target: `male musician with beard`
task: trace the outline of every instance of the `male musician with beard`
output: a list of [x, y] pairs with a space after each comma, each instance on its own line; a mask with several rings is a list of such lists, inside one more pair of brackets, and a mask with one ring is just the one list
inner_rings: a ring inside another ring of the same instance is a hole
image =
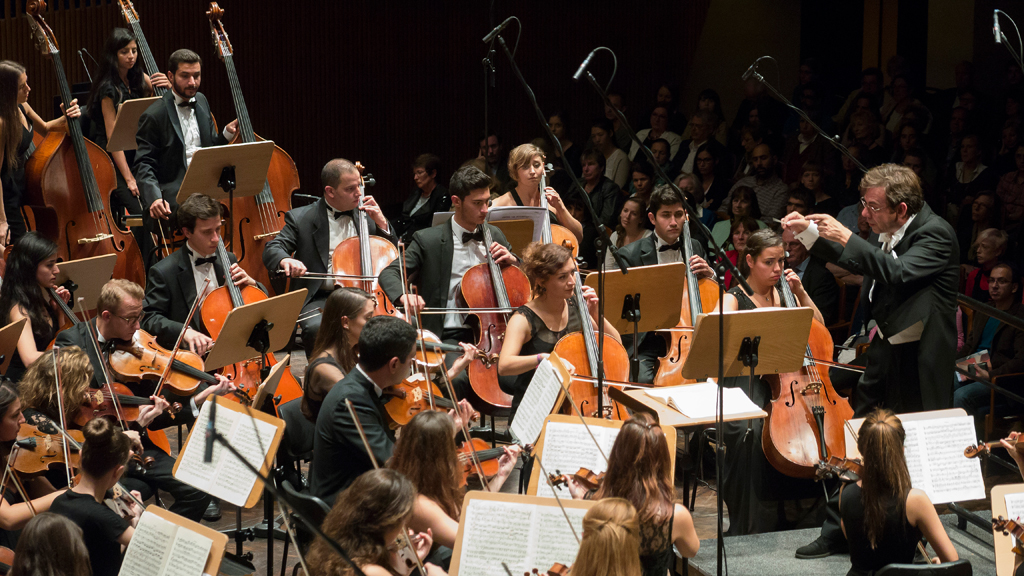
[[[955, 314], [959, 274], [959, 247], [953, 228], [925, 204], [919, 178], [908, 168], [892, 164], [884, 164], [868, 171], [861, 181], [863, 215], [882, 244], [877, 246], [860, 237], [829, 215], [812, 214], [807, 217], [792, 212], [781, 221], [814, 255], [864, 277], [860, 301], [865, 306], [865, 320], [875, 320], [878, 329], [864, 357], [866, 368], [857, 385], [852, 403], [856, 416], [862, 417], [878, 406], [902, 413], [949, 408], [952, 404], [952, 379], [956, 348]], [[824, 557], [844, 549], [846, 544], [835, 515], [836, 505], [826, 520], [820, 538], [796, 551], [799, 559]]]
[[177, 209], [176, 196], [193, 155], [198, 148], [227, 144], [238, 131], [238, 120], [231, 121], [220, 134], [215, 131], [215, 123], [205, 96], [198, 91], [201, 81], [201, 57], [189, 49], [181, 49], [172, 53], [169, 59], [167, 77], [173, 90], [165, 92], [161, 100], [153, 103], [140, 118], [136, 137], [138, 146], [134, 163], [135, 174], [148, 227], [155, 231], [155, 221], [170, 219]]
[[[96, 316], [88, 322], [83, 322], [59, 333], [54, 344], [58, 347], [77, 346], [85, 352], [93, 369], [92, 389], [103, 388], [103, 370], [116, 380], [108, 362], [113, 346], [119, 343], [126, 344], [135, 340], [143, 314], [144, 291], [140, 286], [126, 279], [112, 279], [103, 286], [96, 307]], [[153, 457], [156, 463], [140, 475], [129, 470], [126, 486], [139, 490], [146, 497], [157, 489], [170, 493], [175, 500], [169, 510], [195, 521], [202, 520], [210, 502], [210, 496], [174, 478], [172, 472], [174, 459], [153, 444], [146, 433], [142, 433], [141, 440], [144, 448], [143, 457]], [[157, 417], [148, 428], [154, 430], [182, 424], [192, 427], [198, 414], [198, 406], [213, 394], [221, 395], [235, 389], [235, 385], [219, 374], [217, 386], [207, 386], [201, 382], [197, 393], [190, 398], [176, 395], [168, 392], [163, 394], [170, 402], [179, 402], [184, 408], [176, 415], [165, 413]], [[140, 396], [147, 396], [155, 391], [153, 383], [149, 381], [129, 386]], [[95, 335], [100, 350], [98, 355], [90, 331]], [[207, 520], [217, 520], [211, 515]]]
[[[516, 264], [518, 260], [510, 251], [510, 246], [501, 230], [485, 222], [488, 211], [490, 177], [476, 167], [465, 166], [454, 172], [449, 185], [453, 214], [452, 218], [439, 225], [416, 232], [405, 252], [405, 267], [409, 281], [416, 285], [418, 291], [416, 295], [404, 293], [399, 259], [394, 261], [379, 274], [380, 285], [392, 302], [400, 302], [407, 310], [429, 308], [457, 308], [460, 283], [464, 274], [475, 265], [487, 262], [487, 252], [502, 267]], [[450, 312], [443, 315], [423, 315], [422, 321], [423, 328], [432, 332], [448, 343], [475, 342], [473, 331], [466, 323], [465, 314]], [[465, 398], [469, 388], [468, 376], [463, 373], [452, 382], [460, 398]], [[492, 242], [490, 246], [484, 246], [484, 226], [490, 231]], [[450, 365], [457, 358], [458, 354], [449, 354], [446, 363]]]
[[[225, 284], [224, 272], [217, 257], [222, 205], [206, 195], [194, 194], [183, 202], [177, 212], [177, 222], [186, 238], [186, 244], [170, 256], [153, 265], [148, 273], [145, 299], [143, 305], [145, 315], [141, 320], [142, 328], [154, 336], [162, 347], [173, 348], [197, 297], [202, 300], [211, 292]], [[200, 314], [195, 314], [190, 325], [185, 329], [182, 341], [192, 351], [202, 357], [212, 348], [214, 342], [203, 330]], [[267, 289], [255, 281], [237, 263], [237, 258], [229, 251], [225, 251], [231, 264], [227, 274], [236, 286], [256, 286], [265, 293]]]
[[[619, 252], [628, 267], [634, 267], [683, 262], [682, 227], [685, 222], [685, 210], [682, 198], [669, 186], [660, 186], [652, 193], [648, 207], [648, 216], [655, 229], [655, 233], [622, 248]], [[639, 365], [637, 381], [643, 383], [652, 383], [656, 374], [658, 358], [666, 356], [667, 346], [664, 337], [655, 333], [640, 333], [636, 360]], [[714, 272], [704, 259], [704, 249], [696, 239], [691, 239], [692, 256], [689, 262], [690, 271], [699, 278], [714, 278]], [[623, 344], [627, 351], [632, 354], [632, 334], [623, 334]], [[656, 290], [656, 286], [646, 288]]]
[[302, 342], [306, 355], [310, 357], [321, 322], [321, 314], [315, 313], [318, 308], [322, 310], [328, 297], [335, 287], [335, 280], [310, 279], [302, 278], [306, 273], [321, 274], [334, 274], [332, 255], [341, 242], [359, 234], [359, 221], [356, 217], [356, 209], [367, 214], [368, 233], [396, 243], [394, 231], [372, 196], [361, 196], [360, 174], [354, 163], [342, 158], [335, 158], [326, 163], [321, 172], [321, 182], [324, 192], [322, 198], [315, 203], [288, 211], [285, 215], [285, 225], [279, 234], [266, 245], [262, 257], [264, 263], [273, 278], [281, 270], [285, 276], [291, 277], [290, 290], [306, 288], [307, 292], [299, 323], [302, 333]]

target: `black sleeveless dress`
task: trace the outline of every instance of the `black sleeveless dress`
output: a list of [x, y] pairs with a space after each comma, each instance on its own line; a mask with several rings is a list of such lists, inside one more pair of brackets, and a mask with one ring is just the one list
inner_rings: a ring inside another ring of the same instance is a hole
[[[27, 227], [21, 212], [22, 198], [26, 191], [25, 166], [34, 149], [33, 141], [34, 129], [32, 122], [28, 121], [28, 128], [19, 125], [22, 129], [22, 138], [15, 152], [17, 157], [16, 164], [13, 169], [9, 169], [4, 159], [0, 158], [0, 186], [3, 190], [4, 210], [10, 230], [10, 243], [12, 244], [27, 232]], [[19, 109], [24, 116], [24, 108], [19, 104]]]
[[[513, 200], [517, 206], [525, 206], [521, 198], [518, 194], [515, 188], [511, 188], [509, 191]], [[551, 224], [559, 225], [560, 223], [555, 214], [549, 210], [548, 212], [549, 216], [549, 220]]]
[[643, 576], [663, 576], [671, 570], [675, 561], [675, 553], [673, 549], [672, 532], [674, 517], [674, 506], [672, 513], [668, 515], [667, 519], [659, 523], [641, 523], [639, 527], [640, 535], [640, 558]]
[[301, 402], [301, 411], [305, 417], [315, 424], [324, 399], [330, 389], [322, 390], [313, 390], [310, 378], [315, 368], [322, 364], [327, 364], [333, 366], [345, 375], [345, 370], [339, 365], [333, 356], [329, 355], [312, 360], [307, 366], [302, 380], [303, 386], [303, 394]]
[[[530, 339], [523, 343], [520, 353], [521, 356], [531, 356], [550, 353], [561, 338], [570, 333], [582, 331], [582, 316], [572, 301], [567, 301], [568, 309], [568, 321], [565, 329], [558, 331], [552, 331], [534, 311], [527, 306], [521, 306], [516, 310], [516, 314], [521, 314], [528, 322], [530, 326]], [[534, 375], [533, 369], [516, 377], [511, 385], [501, 386], [502, 390], [513, 397], [508, 421], [510, 425], [518, 408]]]
[[912, 526], [906, 518], [905, 506], [898, 506], [896, 501], [889, 502], [882, 536], [877, 539], [877, 547], [872, 550], [864, 524], [864, 510], [861, 487], [853, 483], [844, 487], [841, 496], [840, 514], [846, 531], [852, 566], [847, 576], [872, 576], [876, 571], [889, 564], [896, 563], [912, 563], [915, 556], [916, 545], [921, 540], [922, 532], [916, 527]]
[[[36, 349], [41, 351], [46, 350], [49, 344], [55, 337], [60, 327], [60, 321], [57, 312], [47, 305], [48, 318], [49, 322], [46, 326], [38, 327], [33, 324], [33, 338]], [[15, 351], [8, 366], [5, 376], [13, 382], [18, 383], [25, 372], [27, 368], [23, 362], [19, 353]]]

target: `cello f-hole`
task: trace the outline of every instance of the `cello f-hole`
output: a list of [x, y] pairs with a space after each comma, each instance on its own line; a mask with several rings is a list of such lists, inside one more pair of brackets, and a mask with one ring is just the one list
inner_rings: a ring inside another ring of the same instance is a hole
[[797, 380], [792, 380], [790, 384], [790, 388], [791, 400], [786, 402], [786, 407], [793, 407], [795, 404], [795, 392], [794, 388], [796, 384], [798, 384]]

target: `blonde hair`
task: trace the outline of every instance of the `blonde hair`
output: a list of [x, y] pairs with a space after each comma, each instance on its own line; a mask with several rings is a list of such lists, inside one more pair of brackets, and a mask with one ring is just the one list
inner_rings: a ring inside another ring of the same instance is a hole
[[859, 187], [861, 191], [877, 187], [883, 187], [888, 207], [894, 210], [902, 203], [907, 204], [907, 217], [918, 213], [922, 209], [924, 204], [922, 187], [918, 176], [909, 168], [901, 165], [889, 163], [877, 166], [867, 171], [862, 178]]
[[546, 157], [543, 151], [537, 146], [531, 143], [527, 143], [516, 147], [510, 152], [508, 160], [508, 168], [510, 178], [518, 183], [517, 175], [519, 170], [528, 166], [534, 157], [540, 156], [543, 162]]
[[61, 386], [63, 393], [61, 400], [65, 413], [65, 418], [71, 418], [82, 405], [93, 376], [93, 369], [88, 355], [78, 346], [68, 346], [52, 352], [45, 353], [28, 367], [18, 386], [23, 408], [37, 410], [60, 424], [60, 417], [54, 371], [55, 363], [53, 354], [57, 354], [56, 363], [59, 369]]
[[100, 295], [97, 302], [97, 313], [102, 313], [103, 311], [118, 312], [120, 304], [127, 299], [132, 299], [136, 300], [140, 303], [144, 302], [145, 293], [141, 286], [127, 279], [112, 279], [103, 285]]
[[635, 508], [627, 500], [620, 498], [607, 498], [601, 500], [585, 514], [583, 521], [583, 534], [576, 560], [572, 566], [572, 576], [641, 576], [642, 570], [639, 555], [639, 526]]

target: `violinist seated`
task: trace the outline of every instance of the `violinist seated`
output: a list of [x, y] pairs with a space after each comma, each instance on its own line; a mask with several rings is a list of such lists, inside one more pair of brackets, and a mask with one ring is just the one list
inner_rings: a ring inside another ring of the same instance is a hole
[[[510, 152], [508, 160], [508, 170], [515, 186], [494, 200], [491, 207], [510, 206], [541, 206], [540, 180], [544, 172], [545, 155], [541, 149], [533, 144], [527, 143], [516, 147]], [[548, 206], [550, 223], [564, 226], [574, 235], [577, 243], [583, 241], [584, 235], [583, 226], [570, 212], [555, 189], [549, 186], [543, 190]]]
[[[87, 323], [81, 323], [58, 334], [56, 345], [61, 347], [76, 346], [85, 351], [92, 369], [91, 389], [104, 390], [103, 379], [104, 371], [117, 381], [117, 374], [110, 368], [109, 357], [115, 346], [129, 344], [138, 338], [140, 320], [143, 316], [144, 291], [140, 286], [126, 279], [112, 279], [102, 287], [96, 306], [96, 316]], [[146, 427], [141, 427], [142, 457], [155, 459], [153, 463], [142, 475], [136, 468], [129, 468], [126, 484], [138, 489], [147, 497], [158, 489], [170, 493], [175, 499], [169, 510], [197, 522], [204, 517], [210, 499], [208, 495], [174, 478], [172, 472], [174, 459], [151, 442], [145, 428], [156, 430], [183, 424], [192, 427], [203, 402], [214, 394], [222, 395], [234, 390], [234, 383], [217, 374], [218, 385], [209, 386], [201, 382], [196, 393], [189, 397], [183, 397], [166, 391], [163, 395], [168, 401], [180, 403], [184, 408], [175, 415], [163, 411]], [[145, 381], [128, 386], [138, 395], [146, 397], [153, 393], [155, 383]], [[97, 343], [93, 344], [90, 331], [95, 331]]]
[[131, 449], [131, 439], [113, 423], [105, 419], [98, 418], [90, 421], [83, 430], [85, 441], [82, 447], [81, 464], [81, 478], [75, 486], [57, 497], [51, 507], [52, 511], [68, 518], [82, 529], [85, 546], [88, 551], [93, 576], [117, 576], [121, 568], [123, 548], [129, 545], [143, 510], [134, 502], [122, 517], [105, 503], [109, 491], [116, 486], [124, 471]]
[[[444, 576], [446, 571], [426, 561], [432, 545], [432, 538], [429, 532], [409, 533], [407, 540], [413, 548], [403, 546], [399, 539], [406, 531], [417, 495], [415, 485], [400, 473], [389, 469], [370, 470], [355, 479], [350, 488], [341, 493], [323, 522], [322, 529], [325, 535], [339, 545], [342, 550], [360, 550], [359, 555], [353, 555], [353, 561], [366, 576], [407, 576], [419, 572], [410, 554], [415, 552], [424, 566], [424, 576]], [[306, 560], [308, 566], [316, 567], [316, 573], [333, 576], [353, 573], [349, 564], [322, 538], [317, 538], [310, 547]]]
[[[408, 525], [415, 532], [431, 532], [435, 544], [448, 550], [435, 550], [430, 561], [447, 568], [457, 535], [462, 505], [467, 488], [467, 478], [480, 479], [467, 444], [461, 451], [456, 445], [452, 420], [443, 413], [435, 411], [425, 411], [416, 414], [403, 429], [395, 445], [392, 457], [387, 463], [388, 467], [401, 473], [420, 489]], [[486, 491], [498, 493], [518, 461], [520, 446], [506, 446], [500, 451], [489, 451], [488, 456], [477, 451], [477, 459], [485, 476], [493, 466], [493, 477], [486, 481]]]
[[857, 444], [863, 459], [861, 481], [844, 485], [840, 491], [839, 502], [842, 531], [849, 543], [852, 566], [847, 576], [867, 576], [892, 563], [908, 564], [914, 561], [916, 549], [923, 536], [939, 556], [929, 559], [930, 563], [951, 562], [959, 559], [932, 502], [924, 491], [912, 488], [904, 452], [905, 431], [899, 418], [887, 409], [874, 409], [866, 418], [860, 429]]
[[[186, 199], [178, 209], [177, 220], [186, 239], [186, 244], [170, 256], [153, 265], [148, 273], [141, 328], [154, 336], [163, 348], [173, 348], [183, 328], [182, 344], [195, 353], [203, 357], [212, 347], [214, 342], [203, 330], [200, 315], [196, 312], [189, 327], [183, 326], [197, 298], [201, 301], [211, 292], [224, 285], [226, 278], [217, 255], [221, 221], [221, 204], [206, 195], [196, 194]], [[231, 264], [227, 273], [230, 280], [237, 286], [255, 286], [265, 293], [267, 289], [256, 282], [239, 266], [233, 253], [226, 251]]]
[[[327, 393], [317, 419], [310, 476], [310, 493], [328, 502], [334, 502], [336, 496], [362, 474], [374, 468], [369, 449], [381, 466], [393, 455], [396, 434], [389, 427], [385, 391], [406, 381], [413, 366], [417, 332], [410, 324], [396, 317], [375, 316], [366, 323], [360, 335], [358, 365]], [[449, 411], [449, 417], [458, 424], [455, 429], [460, 429], [462, 421], [468, 421], [473, 411], [466, 401], [461, 400], [458, 411]], [[350, 400], [366, 437], [365, 445], [345, 401]]]
[[[1000, 445], [1007, 451], [1014, 461], [1024, 478], [1024, 442], [1020, 441], [1021, 432], [1010, 432], [1008, 437], [1000, 440]], [[1018, 552], [1014, 556], [1014, 576], [1020, 576], [1024, 575], [1024, 555]]]
[[[972, 326], [963, 346], [957, 351], [957, 357], [962, 358], [983, 350], [989, 351], [989, 362], [987, 366], [975, 365], [977, 379], [990, 380], [995, 377], [1024, 372], [1024, 332], [1003, 323], [979, 310], [973, 314]], [[988, 283], [990, 300], [988, 304], [1018, 318], [1024, 318], [1024, 305], [1020, 300], [1020, 278], [1008, 263], [998, 263], [991, 269]], [[989, 413], [992, 390], [979, 382], [968, 380], [956, 384], [953, 396], [953, 407], [962, 408], [975, 417], [976, 427], [979, 431], [984, 431], [984, 417]], [[996, 410], [1005, 409], [1014, 405], [997, 393], [995, 402]], [[1022, 380], [1018, 380], [1013, 383], [1019, 388]], [[1006, 382], [1000, 381], [1000, 385], [1007, 386]]]
[[0, 314], [5, 315], [3, 325], [23, 319], [27, 320], [6, 373], [6, 377], [16, 383], [21, 379], [27, 367], [43, 354], [53, 340], [62, 323], [58, 305], [53, 299], [55, 295], [66, 303], [70, 300], [70, 294], [66, 288], [54, 286], [59, 273], [57, 244], [36, 232], [29, 232], [15, 244], [7, 261], [6, 270], [0, 290]]
[[628, 575], [649, 574], [642, 568], [639, 552], [643, 532], [640, 528], [636, 509], [628, 500], [620, 498], [606, 498], [588, 510], [583, 518], [582, 525], [583, 529], [578, 552], [569, 572], [572, 576], [598, 576], [607, 574]]
[[219, 134], [206, 97], [200, 92], [202, 60], [199, 55], [189, 49], [180, 49], [170, 54], [166, 76], [172, 89], [164, 93], [160, 101], [156, 101], [141, 115], [136, 135], [137, 147], [134, 163], [135, 179], [148, 228], [155, 232], [155, 222], [169, 219], [177, 210], [176, 197], [187, 169], [195, 152], [200, 148], [226, 144], [232, 140], [238, 129], [238, 120], [231, 121]]
[[299, 322], [302, 333], [302, 342], [307, 358], [311, 358], [314, 345], [321, 321], [321, 315], [312, 312], [323, 308], [328, 295], [335, 289], [336, 282], [333, 278], [328, 280], [302, 278], [306, 273], [321, 274], [335, 274], [332, 255], [341, 242], [359, 234], [356, 210], [366, 212], [369, 235], [379, 236], [393, 243], [397, 242], [392, 228], [372, 196], [361, 197], [361, 174], [353, 163], [343, 158], [337, 158], [328, 162], [322, 169], [321, 178], [323, 197], [315, 203], [288, 211], [285, 215], [285, 224], [280, 233], [267, 243], [262, 256], [263, 262], [272, 276], [276, 276], [279, 270], [291, 278], [289, 290], [308, 289], [300, 317], [305, 318]]
[[[498, 371], [501, 376], [515, 376], [512, 386], [502, 390], [512, 395], [510, 422], [511, 423], [531, 381], [536, 368], [554, 349], [558, 341], [566, 335], [586, 329], [597, 330], [598, 300], [596, 292], [586, 285], [581, 289], [589, 310], [578, 310], [574, 298], [576, 264], [569, 248], [558, 244], [533, 242], [524, 251], [523, 267], [533, 287], [533, 299], [517, 309], [509, 320], [498, 362]], [[615, 328], [605, 319], [604, 332], [618, 341], [620, 337]]]
[[596, 491], [589, 491], [571, 476], [564, 476], [568, 490], [574, 499], [591, 499], [601, 501], [624, 499], [637, 510], [640, 561], [645, 576], [663, 575], [671, 569], [675, 561], [674, 545], [685, 559], [695, 557], [700, 545], [690, 512], [684, 505], [676, 503], [671, 476], [671, 458], [664, 431], [648, 413], [637, 413], [623, 424], [608, 456], [608, 468]]
[[[466, 322], [467, 315], [452, 311], [460, 306], [460, 285], [466, 272], [476, 265], [488, 262], [488, 252], [498, 266], [503, 267], [516, 264], [518, 260], [510, 251], [510, 245], [499, 228], [485, 222], [488, 212], [490, 177], [474, 166], [463, 166], [452, 175], [449, 187], [452, 197], [453, 217], [440, 225], [415, 232], [412, 242], [405, 250], [404, 267], [408, 280], [417, 287], [418, 294], [406, 294], [402, 282], [402, 263], [397, 258], [379, 274], [380, 285], [392, 302], [399, 302], [406, 310], [441, 309], [449, 310], [447, 314], [424, 314], [421, 319], [422, 328], [440, 336], [444, 343], [477, 342], [473, 330]], [[460, 375], [453, 383], [457, 396], [463, 399], [471, 389], [467, 376]], [[484, 227], [490, 232], [492, 242], [489, 247], [484, 245]], [[460, 355], [447, 354], [446, 363], [450, 366]]]
[[[653, 190], [648, 206], [648, 218], [654, 226], [654, 233], [621, 249], [619, 253], [628, 267], [645, 266], [683, 262], [685, 248], [682, 243], [682, 228], [686, 223], [685, 217], [686, 213], [682, 199], [671, 187], [661, 186]], [[651, 332], [638, 334], [637, 359], [639, 369], [637, 382], [652, 383], [655, 377], [659, 358], [667, 355], [667, 343], [661, 335]], [[714, 278], [715, 274], [704, 259], [705, 252], [701, 244], [691, 238], [691, 256], [689, 263], [690, 272], [699, 278]], [[632, 355], [633, 350], [631, 333], [623, 336], [624, 348]], [[641, 286], [639, 290], [652, 290], [655, 297], [658, 286]], [[681, 277], [679, 282], [686, 282]]]
[[[3, 382], [0, 386], [0, 454], [5, 464], [3, 472], [6, 478], [0, 503], [0, 545], [13, 549], [17, 544], [19, 532], [34, 515], [48, 510], [54, 499], [64, 491], [58, 490], [43, 476], [29, 476], [19, 472], [10, 466], [10, 459], [21, 425], [26, 422], [22, 412], [22, 404], [14, 387], [8, 382]], [[25, 491], [24, 496], [18, 486], [18, 482]], [[25, 494], [31, 499], [28, 503], [24, 498]]]

